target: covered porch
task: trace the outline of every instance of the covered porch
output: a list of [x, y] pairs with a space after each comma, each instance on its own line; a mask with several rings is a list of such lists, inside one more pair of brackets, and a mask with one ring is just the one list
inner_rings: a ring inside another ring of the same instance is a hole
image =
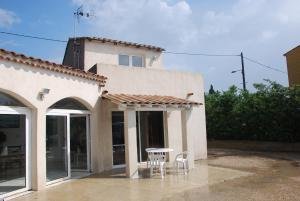
[[198, 107], [203, 104], [189, 100], [171, 96], [145, 95], [111, 94], [107, 92], [101, 95], [103, 99], [109, 102], [114, 107], [111, 111], [112, 138], [113, 160], [112, 162], [115, 167], [125, 166], [126, 172], [126, 176], [132, 178], [139, 178], [138, 166], [147, 160], [146, 148], [170, 148], [174, 150], [168, 153], [168, 162], [171, 163], [175, 160], [176, 155], [184, 151], [188, 151], [189, 155], [188, 160], [190, 169], [194, 167], [194, 149], [193, 136], [196, 132], [192, 129], [192, 125], [196, 123], [192, 115], [193, 107]]

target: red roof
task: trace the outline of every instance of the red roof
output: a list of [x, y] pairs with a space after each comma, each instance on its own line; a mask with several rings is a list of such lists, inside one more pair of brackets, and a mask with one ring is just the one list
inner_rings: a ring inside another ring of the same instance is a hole
[[[160, 47], [149, 45], [136, 43], [124, 41], [111, 39], [106, 38], [94, 37], [78, 37], [75, 39], [84, 39], [92, 41], [92, 40], [97, 41], [99, 41], [103, 43], [111, 43], [117, 45], [121, 45], [130, 46], [138, 48], [143, 48], [151, 50], [160, 51], [158, 52], [164, 51], [166, 50]], [[69, 38], [72, 40], [75, 38]]]
[[105, 83], [107, 78], [101, 75], [95, 74], [90, 72], [86, 72], [82, 70], [76, 69], [69, 66], [58, 64], [44, 60], [32, 57], [26, 56], [25, 55], [16, 53], [16, 52], [4, 50], [5, 49], [0, 49], [0, 60], [4, 60], [13, 62], [20, 63], [31, 66], [37, 68], [45, 69], [50, 71], [57, 72], [70, 75], [87, 79], [99, 82], [100, 86], [104, 86]]
[[149, 105], [147, 104], [156, 105], [185, 105], [194, 106], [201, 105], [203, 104], [185, 99], [184, 99], [171, 96], [148, 95], [139, 95], [119, 94], [110, 94], [106, 93], [102, 95], [103, 98], [108, 99], [112, 102], [116, 104], [121, 104], [132, 105], [136, 104], [143, 105]]

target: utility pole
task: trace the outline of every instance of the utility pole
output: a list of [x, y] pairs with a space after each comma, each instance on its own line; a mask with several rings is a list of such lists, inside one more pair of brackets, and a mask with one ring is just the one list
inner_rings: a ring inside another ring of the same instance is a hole
[[242, 71], [243, 86], [243, 90], [246, 91], [246, 85], [245, 74], [244, 63], [244, 59], [243, 52], [241, 52], [240, 57], [241, 57]]

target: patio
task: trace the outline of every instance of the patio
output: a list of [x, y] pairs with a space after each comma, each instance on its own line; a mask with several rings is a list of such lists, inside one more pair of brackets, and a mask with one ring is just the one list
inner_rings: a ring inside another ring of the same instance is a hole
[[[178, 193], [183, 193], [190, 190], [201, 188], [208, 188], [208, 185], [213, 185], [237, 178], [250, 175], [252, 174], [244, 171], [235, 170], [207, 165], [207, 161], [197, 161], [194, 168], [186, 175], [182, 173], [177, 174], [169, 170], [165, 178], [161, 179], [160, 175], [158, 174], [151, 178], [137, 179], [130, 179], [126, 178], [125, 171], [124, 169], [116, 169], [113, 171], [102, 173], [104, 174], [92, 175], [83, 179], [69, 181], [59, 185], [50, 187], [44, 190], [37, 192], [33, 192], [13, 200], [16, 201], [31, 201], [35, 200], [42, 201], [48, 201], [53, 200], [57, 201], [61, 200], [66, 201], [80, 201], [84, 200], [89, 201], [99, 200], [120, 201], [120, 200], [143, 201], [167, 199]], [[141, 166], [139, 170], [144, 170]]]

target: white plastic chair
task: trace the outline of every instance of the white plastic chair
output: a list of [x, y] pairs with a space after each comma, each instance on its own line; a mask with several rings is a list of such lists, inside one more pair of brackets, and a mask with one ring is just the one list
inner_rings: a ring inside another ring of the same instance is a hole
[[177, 155], [176, 156], [174, 163], [174, 170], [175, 168], [177, 173], [179, 169], [179, 167], [181, 164], [184, 171], [184, 174], [188, 174], [187, 173], [189, 169], [188, 160], [189, 152], [185, 151]]
[[166, 173], [166, 168], [165, 155], [161, 153], [153, 153], [149, 152], [148, 154], [147, 167], [150, 167], [150, 174], [151, 178], [153, 175], [153, 171], [156, 169], [158, 169], [162, 178], [164, 178], [164, 177]]

